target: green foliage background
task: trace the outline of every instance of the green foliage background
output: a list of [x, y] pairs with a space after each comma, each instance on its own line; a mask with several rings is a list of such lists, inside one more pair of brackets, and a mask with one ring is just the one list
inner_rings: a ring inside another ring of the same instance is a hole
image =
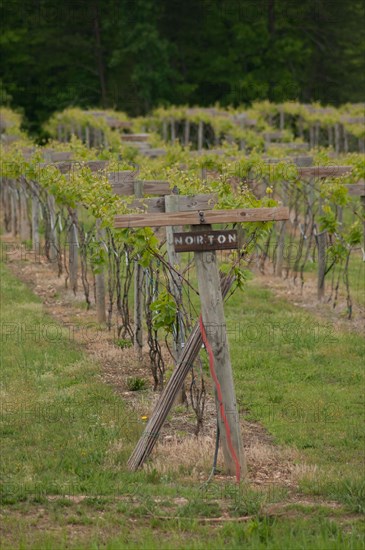
[[192, 0], [72, 0], [13, 0], [2, 3], [0, 50], [2, 68], [1, 85], [1, 101], [15, 108], [22, 108], [28, 120], [30, 130], [37, 130], [52, 112], [71, 106], [98, 106], [126, 111], [130, 115], [140, 115], [159, 105], [180, 104], [210, 105], [219, 102], [223, 105], [238, 105], [264, 99], [279, 102], [287, 100], [314, 101], [336, 104], [362, 101], [365, 81], [364, 30], [364, 3], [360, 0], [342, 2], [336, 0]]

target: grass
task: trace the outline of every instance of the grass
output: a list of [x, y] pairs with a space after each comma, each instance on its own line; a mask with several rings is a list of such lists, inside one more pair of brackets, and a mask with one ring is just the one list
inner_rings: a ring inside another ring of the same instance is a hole
[[[310, 328], [314, 321], [251, 283], [244, 298], [233, 300], [227, 307], [229, 333], [239, 403], [268, 428], [279, 443], [299, 447], [308, 464], [322, 468], [318, 480], [303, 476], [302, 491], [343, 502], [336, 512], [324, 502], [321, 511], [298, 505], [296, 509], [276, 516], [265, 509], [274, 497], [249, 486], [240, 488], [228, 482], [229, 489], [217, 494], [218, 483], [204, 491], [184, 473], [173, 472], [162, 475], [153, 468], [132, 474], [126, 470], [126, 460], [143, 428], [143, 421], [100, 380], [100, 369], [59, 325], [45, 313], [41, 302], [1, 264], [1, 428], [2, 442], [0, 471], [2, 511], [0, 548], [5, 549], [77, 549], [230, 548], [362, 549], [364, 531], [359, 514], [363, 509], [363, 491], [356, 481], [360, 471], [361, 431], [348, 431], [350, 419], [361, 414], [362, 351], [356, 336], [335, 334], [336, 342], [318, 341], [308, 334], [287, 342], [280, 330], [276, 341], [262, 335], [258, 340], [237, 336], [237, 323], [263, 325], [263, 318], [279, 324], [294, 322]], [[290, 403], [299, 403], [308, 418], [319, 398], [321, 419], [328, 418], [336, 422], [293, 422], [287, 411]], [[285, 491], [274, 499], [284, 504], [287, 496]], [[247, 517], [244, 521], [234, 521], [241, 516]], [[336, 475], [330, 470], [336, 465]]]
[[[329, 496], [335, 495], [341, 502], [364, 500], [363, 467], [365, 442], [364, 425], [364, 378], [365, 348], [362, 336], [351, 331], [339, 332], [330, 324], [299, 309], [282, 299], [275, 299], [271, 292], [251, 282], [240, 304], [238, 300], [233, 300], [226, 305], [227, 322], [238, 401], [243, 409], [249, 410], [249, 417], [262, 423], [274, 437], [277, 443], [299, 449], [311, 473], [306, 482], [306, 491]], [[359, 487], [358, 493], [351, 499], [354, 486]]]

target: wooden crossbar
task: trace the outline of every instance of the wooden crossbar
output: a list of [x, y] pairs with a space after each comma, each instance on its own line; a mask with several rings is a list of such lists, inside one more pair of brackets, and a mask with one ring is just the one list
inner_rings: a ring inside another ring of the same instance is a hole
[[121, 136], [121, 140], [124, 141], [128, 141], [144, 142], [148, 140], [149, 136], [150, 135], [146, 133], [142, 133], [140, 134], [125, 134]]
[[297, 169], [299, 177], [311, 177], [318, 178], [335, 177], [339, 177], [351, 174], [352, 170], [352, 166], [312, 166], [310, 167], [298, 167]]
[[365, 180], [363, 180], [355, 184], [347, 184], [346, 186], [349, 192], [350, 196], [356, 196], [365, 197]]
[[40, 163], [39, 166], [41, 168], [48, 166], [55, 166], [60, 172], [64, 174], [72, 171], [77, 168], [88, 167], [93, 172], [97, 172], [105, 169], [105, 168], [109, 161], [61, 161], [63, 162], [50, 162]]
[[274, 208], [258, 208], [244, 209], [222, 210], [210, 210], [204, 211], [200, 216], [199, 211], [180, 213], [167, 213], [162, 216], [159, 214], [141, 214], [119, 215], [115, 217], [114, 228], [153, 227], [163, 227], [177, 225], [184, 225], [188, 224], [192, 225], [226, 223], [272, 221], [286, 220], [289, 219], [289, 209], [286, 207], [278, 207]]
[[[213, 194], [200, 194], [202, 195], [182, 196], [176, 195], [175, 198], [176, 210], [183, 212], [211, 209], [217, 202], [217, 195]], [[137, 199], [131, 203], [130, 207], [133, 208], [140, 209], [147, 213], [161, 213], [166, 212], [165, 201], [165, 197], [156, 197], [158, 198]]]

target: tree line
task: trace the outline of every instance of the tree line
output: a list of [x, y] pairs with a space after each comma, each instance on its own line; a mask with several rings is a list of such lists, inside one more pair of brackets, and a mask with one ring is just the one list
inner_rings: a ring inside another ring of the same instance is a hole
[[31, 130], [37, 130], [52, 112], [69, 106], [114, 108], [135, 116], [146, 113], [157, 105], [184, 104], [208, 106], [218, 102], [222, 105], [239, 105], [262, 99], [280, 102], [285, 100], [314, 101], [333, 104], [363, 101], [365, 85], [365, 60], [364, 5], [361, 0], [342, 2], [334, 0], [227, 0], [68, 0], [59, 3], [55, 0], [12, 0], [2, 4], [2, 35], [0, 49], [2, 67], [1, 88], [1, 102], [23, 110]]

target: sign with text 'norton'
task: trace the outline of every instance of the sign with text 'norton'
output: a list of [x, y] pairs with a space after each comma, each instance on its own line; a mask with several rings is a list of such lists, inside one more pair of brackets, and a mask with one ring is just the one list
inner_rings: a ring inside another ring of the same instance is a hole
[[236, 230], [203, 230], [201, 231], [178, 233], [174, 233], [173, 238], [174, 246], [176, 252], [201, 251], [207, 251], [229, 249], [238, 249], [238, 235]]

